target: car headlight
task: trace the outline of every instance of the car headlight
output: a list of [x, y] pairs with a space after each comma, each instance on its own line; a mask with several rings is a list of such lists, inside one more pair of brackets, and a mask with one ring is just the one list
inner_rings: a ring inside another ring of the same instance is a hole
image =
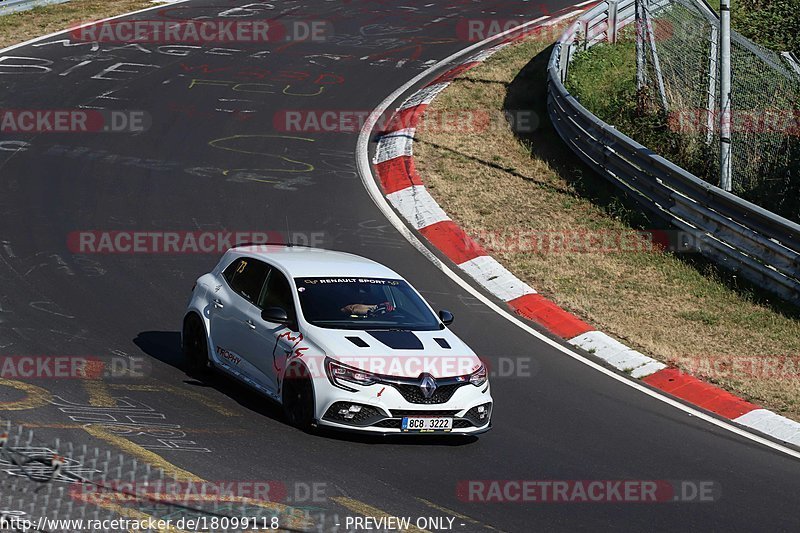
[[330, 358], [326, 358], [325, 365], [327, 375], [331, 383], [336, 386], [352, 392], [356, 390], [346, 384], [350, 383], [365, 386], [373, 385], [379, 381], [374, 374], [344, 365]]
[[486, 383], [487, 379], [487, 373], [485, 365], [481, 365], [479, 369], [469, 376], [470, 383], [478, 387]]

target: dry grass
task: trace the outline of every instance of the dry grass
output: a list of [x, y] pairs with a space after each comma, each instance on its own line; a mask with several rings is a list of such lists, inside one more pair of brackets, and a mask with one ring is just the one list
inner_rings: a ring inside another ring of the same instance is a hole
[[149, 0], [73, 0], [66, 3], [40, 7], [32, 10], [0, 16], [0, 47], [8, 46], [60, 30], [66, 29], [79, 23], [105, 18], [144, 8], [154, 6]]
[[[656, 228], [658, 224], [645, 218], [609, 184], [583, 167], [555, 133], [546, 114], [545, 67], [550, 50], [545, 43], [531, 39], [502, 51], [451, 85], [430, 107], [427, 114], [452, 113], [467, 109], [498, 111], [516, 109], [534, 110], [542, 124], [531, 134], [515, 135], [506, 124], [488, 131], [421, 129], [414, 147], [418, 167], [433, 196], [466, 231], [492, 249], [490, 253], [542, 293], [600, 329], [651, 355], [800, 421], [800, 313], [738, 282], [696, 257], [682, 257], [660, 252], [555, 252], [544, 249], [521, 249], [506, 245], [531, 232], [568, 231], [630, 232], [634, 228]], [[487, 234], [504, 236], [498, 242], [486, 238]]]

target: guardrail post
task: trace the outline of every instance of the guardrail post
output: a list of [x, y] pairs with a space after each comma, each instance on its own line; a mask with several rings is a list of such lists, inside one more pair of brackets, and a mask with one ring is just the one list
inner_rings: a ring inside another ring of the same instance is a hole
[[618, 0], [608, 0], [607, 23], [607, 41], [612, 44], [617, 42], [618, 11]]
[[578, 44], [573, 42], [568, 46], [567, 51], [567, 56], [566, 61], [567, 63], [565, 71], [565, 79], [566, 77], [566, 73], [574, 58], [575, 53], [578, 49]]
[[579, 40], [579, 42], [582, 41], [582, 45], [583, 51], [588, 50], [589, 46], [589, 20], [579, 19], [580, 23], [579, 30], [577, 33], [577, 37]]
[[560, 78], [562, 83], [565, 83], [567, 77], [569, 64], [568, 62], [569, 50], [571, 47], [571, 43], [565, 42], [559, 45], [559, 65], [558, 63]]
[[800, 75], [800, 64], [796, 56], [791, 52], [786, 51], [781, 53], [782, 58], [783, 57], [786, 62], [799, 77]]

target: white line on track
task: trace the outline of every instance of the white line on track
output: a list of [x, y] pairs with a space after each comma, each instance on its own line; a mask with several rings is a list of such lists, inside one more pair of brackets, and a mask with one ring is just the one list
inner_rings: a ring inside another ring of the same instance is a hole
[[368, 152], [372, 130], [392, 103], [414, 86], [437, 71], [468, 54], [508, 35], [526, 28], [540, 21], [536, 19], [474, 44], [436, 63], [407, 82], [392, 93], [371, 113], [360, 133], [357, 144], [356, 161], [363, 184], [374, 202], [384, 215], [409, 243], [458, 285], [498, 314], [535, 338], [614, 380], [708, 423], [796, 459], [800, 459], [800, 452], [743, 429], [662, 394], [638, 382], [623, 376], [595, 362], [590, 360], [542, 334], [499, 306], [464, 280], [427, 248], [397, 215], [383, 195], [373, 175]]

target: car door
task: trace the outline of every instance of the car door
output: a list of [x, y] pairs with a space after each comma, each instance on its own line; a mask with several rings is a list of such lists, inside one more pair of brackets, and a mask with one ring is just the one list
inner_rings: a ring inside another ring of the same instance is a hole
[[[268, 387], [277, 393], [280, 387], [280, 377], [289, 357], [294, 353], [296, 349], [302, 347], [300, 342], [301, 336], [296, 330], [297, 326], [296, 312], [291, 285], [287, 277], [277, 267], [270, 267], [270, 271], [264, 288], [256, 307], [252, 310], [249, 319], [256, 325], [252, 329], [254, 333], [253, 337], [254, 343], [250, 345], [244, 354], [250, 363], [260, 371]], [[261, 317], [261, 311], [270, 307], [279, 307], [285, 310], [292, 324], [291, 328], [281, 324], [264, 321]]]
[[256, 385], [263, 385], [263, 381], [249, 364], [246, 353], [254, 349], [257, 322], [252, 315], [257, 315], [260, 322], [260, 311], [256, 312], [256, 304], [265, 285], [270, 269], [264, 262], [248, 257], [242, 257], [237, 259], [223, 271], [223, 279], [212, 298], [212, 306], [211, 327], [216, 355], [233, 372], [257, 381]]

